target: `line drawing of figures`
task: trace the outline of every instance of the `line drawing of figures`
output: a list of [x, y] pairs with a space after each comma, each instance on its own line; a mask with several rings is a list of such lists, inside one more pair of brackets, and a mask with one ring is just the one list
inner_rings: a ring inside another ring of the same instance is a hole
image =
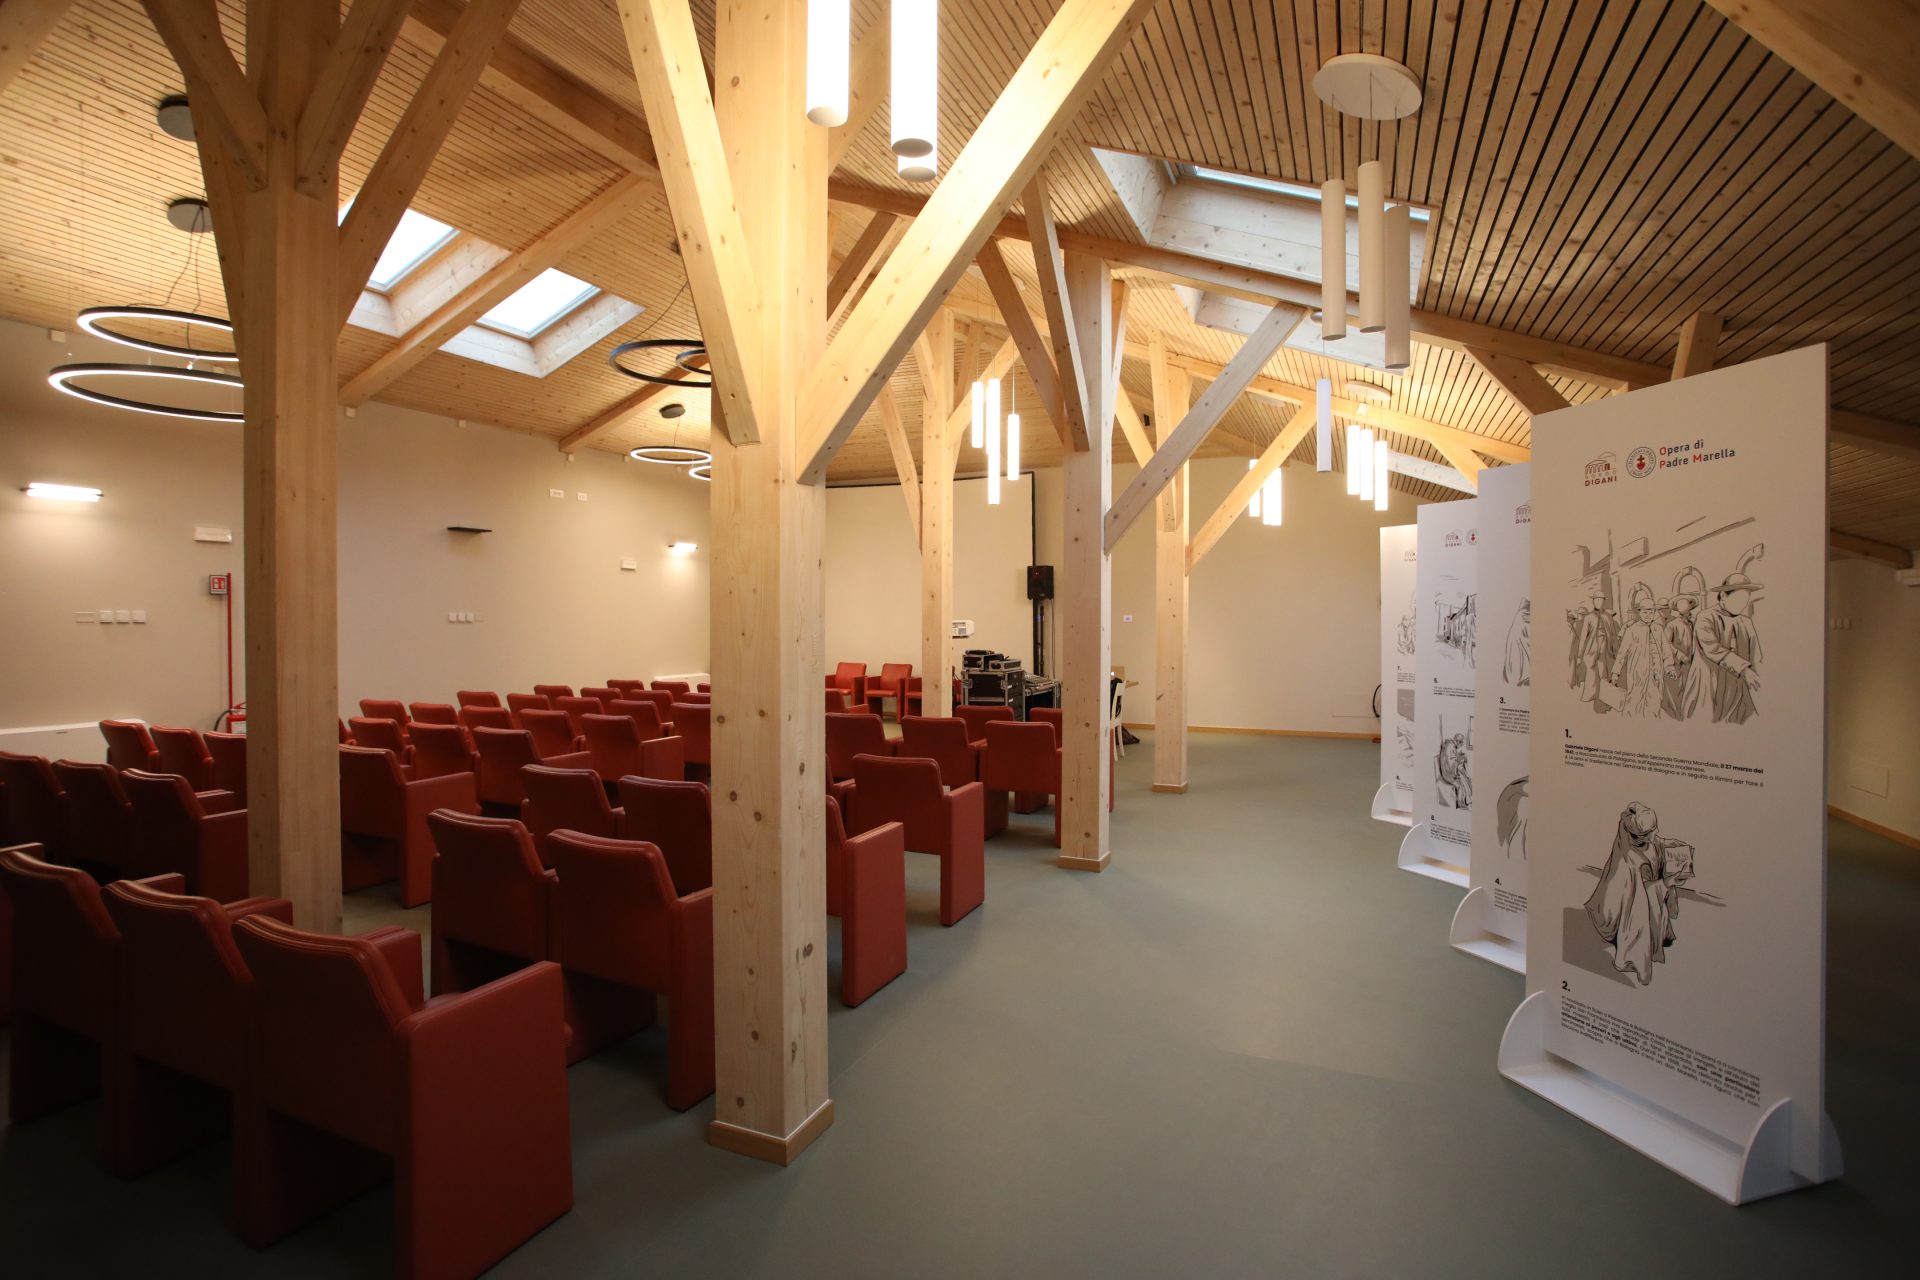
[[1754, 693], [1761, 687], [1756, 667], [1762, 659], [1760, 640], [1752, 611], [1763, 585], [1751, 580], [1746, 571], [1752, 561], [1764, 555], [1764, 544], [1757, 544], [1741, 555], [1734, 570], [1719, 586], [1712, 589], [1713, 601], [1694, 621], [1696, 653], [1688, 671], [1683, 703], [1690, 714], [1709, 707], [1713, 722], [1741, 724], [1758, 714]]
[[1529, 776], [1522, 776], [1504, 787], [1497, 803], [1497, 836], [1508, 857], [1518, 857], [1524, 861], [1527, 856], [1527, 831], [1529, 816]]
[[1575, 609], [1566, 610], [1566, 618], [1570, 631], [1569, 666], [1569, 686], [1574, 689], [1583, 689], [1585, 671], [1582, 661], [1582, 643], [1585, 621], [1590, 607], [1584, 604]]
[[1582, 701], [1592, 703], [1600, 698], [1601, 685], [1610, 680], [1615, 649], [1615, 634], [1604, 594], [1596, 590], [1591, 599], [1590, 606], [1581, 614], [1575, 643]]
[[1630, 620], [1622, 635], [1610, 682], [1601, 692], [1609, 707], [1628, 717], [1658, 718], [1662, 713], [1666, 674], [1671, 666], [1664, 629], [1659, 625], [1657, 606], [1651, 589], [1642, 581], [1635, 584], [1630, 594]]
[[1410, 767], [1413, 763], [1415, 754], [1414, 737], [1412, 729], [1403, 725], [1395, 725], [1396, 745], [1401, 763]]
[[1415, 654], [1416, 646], [1416, 632], [1417, 602], [1411, 592], [1408, 607], [1398, 623], [1398, 632], [1396, 646], [1399, 653], [1410, 656]]
[[1666, 951], [1675, 944], [1680, 888], [1695, 876], [1694, 847], [1685, 841], [1661, 836], [1656, 812], [1646, 804], [1634, 800], [1620, 814], [1610, 854], [1601, 871], [1599, 882], [1584, 908], [1601, 939], [1610, 945], [1612, 962], [1616, 971], [1632, 974], [1643, 987], [1651, 984], [1654, 964], [1664, 963]]
[[[1671, 606], [1672, 613], [1664, 628], [1667, 651], [1667, 668], [1663, 686], [1662, 712], [1667, 718], [1682, 719], [1689, 717], [1694, 709], [1687, 696], [1690, 673], [1695, 661], [1697, 646], [1694, 630], [1694, 614], [1705, 598], [1705, 578], [1697, 568], [1689, 566], [1676, 575]], [[1681, 584], [1691, 580], [1695, 589], [1681, 593]]]
[[1465, 736], [1457, 733], [1449, 737], [1442, 725], [1439, 750], [1436, 757], [1436, 792], [1440, 806], [1463, 811], [1471, 807], [1472, 789], [1470, 775], [1470, 757]]
[[1530, 601], [1523, 600], [1511, 623], [1506, 637], [1502, 677], [1508, 685], [1516, 687], [1530, 686]]
[[1434, 638], [1463, 657], [1469, 667], [1474, 663], [1477, 601], [1477, 595], [1469, 593], [1452, 604], [1442, 595], [1435, 596], [1436, 626]]

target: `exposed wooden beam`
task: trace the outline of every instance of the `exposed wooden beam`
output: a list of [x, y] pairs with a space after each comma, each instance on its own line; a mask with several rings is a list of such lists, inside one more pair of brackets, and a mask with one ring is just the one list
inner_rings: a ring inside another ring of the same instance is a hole
[[56, 27], [74, 0], [7, 0], [0, 7], [0, 94], [4, 93], [11, 82]]
[[467, 98], [498, 46], [522, 0], [471, 0], [454, 23], [450, 33], [385, 144], [339, 229], [341, 245], [336, 289], [340, 326], [344, 326], [364, 285], [415, 195]]
[[199, 112], [195, 119], [211, 119], [226, 145], [227, 159], [250, 190], [257, 191], [266, 186], [267, 118], [260, 101], [235, 60], [221, 30], [212, 0], [143, 0], [148, 14], [186, 79], [190, 100]]
[[954, 391], [954, 316], [942, 308], [915, 339], [914, 352], [922, 384], [920, 539], [921, 563], [920, 598], [920, 658], [922, 670], [923, 715], [948, 717], [952, 706], [950, 668], [953, 573], [953, 486], [955, 449], [949, 450], [949, 438], [958, 435], [952, 424]]
[[1829, 420], [1830, 441], [1851, 447], [1920, 462], [1920, 426], [1912, 426], [1836, 409], [1830, 411]]
[[1915, 567], [1915, 552], [1910, 549], [1837, 530], [1830, 530], [1830, 550], [1845, 556], [1868, 559], [1887, 564], [1897, 569], [1911, 569]]
[[1115, 405], [1122, 398], [1121, 381], [1124, 365], [1131, 292], [1129, 284], [1125, 280], [1115, 277], [1110, 282], [1111, 333], [1109, 345], [1103, 356], [1105, 363], [1105, 384], [1102, 389], [1108, 409], [1109, 420], [1101, 424], [1102, 429], [1111, 431]]
[[1496, 381], [1505, 393], [1529, 415], [1538, 415], [1568, 407], [1568, 402], [1531, 364], [1512, 356], [1479, 347], [1467, 347], [1467, 353], [1471, 360]]
[[648, 187], [638, 175], [629, 175], [616, 182], [521, 251], [502, 260], [404, 334], [398, 341], [340, 389], [340, 404], [359, 406], [414, 368], [492, 308], [584, 242], [604, 232], [628, 212], [635, 197]]
[[891, 385], [883, 388], [876, 401], [907, 511], [910, 527], [914, 530], [917, 543], [921, 533], [919, 479], [916, 465]]
[[1299, 319], [1298, 308], [1277, 303], [1191, 407], [1184, 418], [1137, 473], [1106, 515], [1105, 550], [1109, 555], [1136, 518], [1151, 505], [1156, 495], [1175, 475], [1270, 358]]
[[1153, 0], [1065, 0], [882, 268], [875, 286], [857, 303], [808, 379], [801, 421], [812, 424], [802, 477], [816, 484], [913, 339], [971, 261], [1015, 195], [1039, 167], [1057, 130], [1075, 115], [1095, 87], [1110, 57], [1129, 37]]
[[[677, 389], [676, 385], [650, 383], [597, 415], [590, 421], [561, 438], [558, 446], [561, 452], [571, 454], [601, 435], [625, 423], [651, 403]], [[677, 366], [664, 375], [678, 385], [708, 365], [706, 357], [702, 354], [689, 361], [690, 368]]]
[[1116, 417], [1130, 450], [1137, 465], [1145, 466], [1154, 454], [1154, 447], [1137, 407], [1123, 389], [1115, 397]]
[[760, 394], [760, 297], [728, 163], [729, 152], [718, 127], [698, 37], [687, 6], [667, 0], [622, 0], [620, 7], [637, 82], [652, 130], [685, 267], [700, 319], [702, 333], [715, 373], [714, 398], [724, 403], [723, 418], [734, 444], [750, 444], [760, 439], [754, 399]]
[[1920, 77], [1916, 77], [1916, 24], [1920, 18], [1910, 0], [1856, 0], [1842, 5], [1829, 0], [1707, 0], [1710, 5], [1908, 153], [1920, 158]]
[[[1087, 450], [1090, 440], [1088, 390], [1082, 379], [1085, 364], [1076, 326], [1071, 315], [1064, 272], [1064, 261], [1044, 174], [1035, 174], [1023, 197], [1028, 242], [1033, 252], [1064, 416], [1054, 420], [1062, 432], [1062, 446], [1069, 452]], [[1010, 328], [1015, 323], [1002, 304], [1001, 312]]]
[[298, 181], [301, 189], [319, 191], [330, 179], [406, 17], [411, 0], [354, 0], [300, 117], [296, 140], [296, 154], [299, 158]]
[[849, 65], [849, 108], [846, 123], [829, 131], [827, 165], [828, 173], [836, 170], [877, 109], [890, 95], [890, 18], [888, 9], [882, 8], [853, 44]]
[[879, 255], [897, 221], [897, 216], [882, 211], [873, 214], [850, 251], [829, 280], [827, 292], [828, 326], [841, 313], [860, 283], [865, 280], [879, 260]]
[[1299, 409], [1292, 417], [1246, 473], [1215, 509], [1191, 540], [1187, 550], [1187, 568], [1190, 573], [1248, 507], [1254, 494], [1272, 473], [1284, 464], [1315, 424], [1315, 414]]
[[1485, 466], [1474, 452], [1454, 440], [1442, 438], [1429, 441], [1462, 476], [1473, 492], [1477, 492], [1479, 475]]
[[[1155, 526], [1155, 646], [1156, 660], [1152, 789], [1160, 793], [1184, 793], [1188, 785], [1188, 716], [1189, 578], [1186, 561], [1190, 514], [1190, 469], [1183, 464], [1156, 499], [1158, 516]], [[1191, 405], [1191, 375], [1167, 364], [1162, 336], [1155, 332], [1149, 342], [1154, 419], [1162, 448], [1170, 444], [1175, 424], [1183, 421]]]
[[1714, 366], [1721, 330], [1721, 322], [1718, 314], [1702, 311], [1691, 315], [1684, 324], [1680, 332], [1672, 373], [1674, 380], [1710, 371]]
[[1035, 393], [1060, 436], [1063, 446], [1072, 449], [1072, 439], [1066, 416], [1061, 379], [1057, 370], [1051, 345], [1039, 329], [1024, 302], [997, 240], [988, 240], [978, 258], [978, 264], [1032, 380]]

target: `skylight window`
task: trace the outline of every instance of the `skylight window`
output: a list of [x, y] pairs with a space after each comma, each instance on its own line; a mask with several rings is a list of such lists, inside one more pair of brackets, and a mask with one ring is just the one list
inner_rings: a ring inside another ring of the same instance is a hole
[[[1263, 178], [1192, 164], [1176, 165], [1177, 176], [1269, 194], [1279, 195], [1318, 202], [1322, 196], [1317, 187], [1291, 182]], [[1428, 210], [1416, 206], [1411, 209], [1411, 219], [1421, 222], [1428, 221], [1431, 216]], [[1357, 194], [1350, 192], [1345, 200], [1348, 207], [1358, 208]]]
[[598, 291], [596, 287], [556, 269], [546, 270], [483, 315], [480, 321], [484, 325], [527, 340], [531, 339]]
[[456, 234], [453, 228], [430, 217], [408, 209], [402, 216], [397, 228], [380, 256], [368, 281], [369, 287], [382, 293], [388, 290]]

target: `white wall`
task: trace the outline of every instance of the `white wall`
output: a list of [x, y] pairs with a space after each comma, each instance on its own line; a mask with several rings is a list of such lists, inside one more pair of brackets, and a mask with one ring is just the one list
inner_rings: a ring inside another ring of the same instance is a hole
[[1829, 803], [1846, 812], [1920, 840], [1920, 588], [1899, 585], [1888, 566], [1860, 560], [1839, 560], [1829, 566], [1829, 619], [1844, 619], [1851, 625], [1829, 631]]
[[[520, 689], [545, 679], [576, 684], [708, 667], [706, 550], [683, 560], [666, 552], [671, 539], [706, 542], [708, 487], [678, 472], [591, 453], [568, 465], [548, 440], [372, 404], [339, 426], [340, 688], [343, 714], [363, 696], [450, 701], [456, 688]], [[41, 329], [0, 321], [0, 591], [6, 606], [7, 679], [0, 685], [0, 730], [131, 714], [159, 723], [209, 724], [226, 701], [225, 613], [222, 603], [206, 594], [206, 574], [243, 571], [239, 428], [98, 408], [51, 391], [44, 374], [55, 362], [131, 358], [133, 353], [78, 334], [57, 345]], [[28, 500], [18, 489], [32, 479], [91, 484], [106, 490], [105, 501], [87, 506]], [[104, 608], [145, 609], [146, 625], [77, 625], [73, 613]], [[232, 545], [194, 543], [196, 524], [231, 528]], [[235, 598], [236, 660], [243, 651], [243, 601]], [[480, 612], [480, 624], [449, 624], [449, 610]], [[455, 522], [492, 527], [484, 536], [447, 533]], [[620, 570], [621, 557], [635, 558], [637, 571]]]

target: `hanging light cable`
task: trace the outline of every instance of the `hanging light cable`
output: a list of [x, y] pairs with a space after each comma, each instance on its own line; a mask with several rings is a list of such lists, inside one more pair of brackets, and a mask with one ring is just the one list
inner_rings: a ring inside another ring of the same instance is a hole
[[893, 0], [891, 7], [891, 89], [890, 108], [891, 148], [897, 156], [913, 158], [926, 157], [930, 177], [937, 136], [938, 85], [938, 0]]
[[1374, 488], [1373, 501], [1375, 510], [1381, 512], [1387, 511], [1389, 507], [1390, 493], [1389, 477], [1390, 471], [1390, 450], [1388, 442], [1384, 439], [1376, 439], [1374, 443]]
[[813, 123], [830, 128], [844, 125], [848, 119], [850, 43], [850, 0], [807, 0], [806, 85], [807, 119]]
[[988, 381], [986, 388], [986, 443], [985, 448], [987, 468], [987, 505], [999, 505], [1001, 496], [1000, 448], [1001, 444], [1000, 381], [995, 379]]
[[1331, 399], [1332, 385], [1329, 378], [1323, 377], [1316, 381], [1316, 449], [1315, 466], [1316, 472], [1331, 472], [1333, 465], [1333, 434], [1334, 428]]
[[[1247, 516], [1258, 519], [1262, 514], [1262, 500], [1264, 485], [1259, 485], [1254, 488], [1247, 510]], [[1257, 459], [1249, 459], [1247, 465], [1249, 472], [1255, 470], [1257, 465]]]

